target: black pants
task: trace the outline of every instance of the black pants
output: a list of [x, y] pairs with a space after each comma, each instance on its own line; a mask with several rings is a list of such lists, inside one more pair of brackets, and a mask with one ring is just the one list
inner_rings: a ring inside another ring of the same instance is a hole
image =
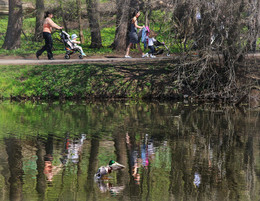
[[38, 55], [36, 56], [40, 56], [45, 50], [47, 51], [48, 59], [54, 58], [53, 57], [52, 50], [53, 44], [53, 40], [51, 34], [47, 32], [43, 32], [43, 37], [45, 40], [45, 45], [39, 50], [38, 50], [36, 54]]
[[151, 50], [147, 53], [150, 54], [152, 54], [153, 55], [155, 51], [155, 50], [154, 46], [149, 46], [147, 47]]

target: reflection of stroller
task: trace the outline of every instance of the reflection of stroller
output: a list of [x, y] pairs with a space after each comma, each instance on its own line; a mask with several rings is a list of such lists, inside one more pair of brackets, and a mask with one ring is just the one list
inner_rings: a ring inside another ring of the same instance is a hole
[[70, 161], [75, 164], [79, 162], [79, 157], [82, 151], [82, 146], [83, 148], [84, 141], [86, 138], [86, 134], [81, 134], [81, 137], [78, 139], [69, 139], [69, 135], [67, 135], [64, 144], [64, 148], [61, 159], [60, 160], [64, 166], [65, 165], [66, 165], [68, 161]]
[[[80, 51], [79, 49], [74, 47], [74, 45], [71, 41], [70, 39], [70, 35], [64, 31], [61, 31], [60, 35], [61, 39], [64, 44], [66, 52], [64, 58], [66, 59], [70, 59], [70, 55], [71, 55], [76, 52], [80, 52]], [[79, 58], [79, 59], [83, 59], [83, 56], [80, 54], [82, 53], [80, 53]]]
[[158, 55], [163, 54], [163, 53], [166, 49], [167, 53], [165, 54], [168, 56], [170, 56], [170, 51], [168, 47], [166, 46], [164, 42], [159, 42], [157, 39], [154, 43], [155, 51], [154, 55]]

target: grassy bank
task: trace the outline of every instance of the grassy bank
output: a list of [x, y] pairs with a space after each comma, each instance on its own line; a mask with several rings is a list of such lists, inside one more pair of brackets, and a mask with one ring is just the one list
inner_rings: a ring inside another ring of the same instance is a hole
[[27, 66], [0, 66], [0, 96], [4, 99], [14, 98], [19, 99], [76, 99], [99, 98], [177, 98], [177, 94], [181, 94], [181, 92], [177, 90], [174, 84], [171, 64], [161, 63], [155, 63], [147, 65], [143, 64], [129, 65], [125, 64], [120, 66], [103, 64], [101, 65], [94, 64], [74, 65], [63, 65]]

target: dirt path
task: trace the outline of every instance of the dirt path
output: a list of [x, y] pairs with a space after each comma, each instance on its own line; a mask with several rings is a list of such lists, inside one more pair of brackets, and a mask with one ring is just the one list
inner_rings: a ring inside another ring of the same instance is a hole
[[[40, 60], [37, 59], [32, 56], [25, 57], [13, 56], [2, 56], [0, 59], [0, 65], [44, 65], [65, 64], [78, 64], [99, 63], [110, 63], [108, 64], [115, 63], [151, 63], [170, 60], [172, 60], [177, 57], [175, 56], [169, 56], [169, 57], [161, 55], [155, 58], [141, 58], [137, 56], [136, 56], [132, 58], [126, 58], [118, 56], [113, 55], [111, 56], [92, 56], [84, 57], [83, 59], [79, 59], [76, 55], [74, 55], [69, 59], [64, 59], [64, 55], [57, 55], [55, 60], [49, 60], [45, 58], [41, 58]], [[260, 53], [256, 53], [254, 54], [249, 54], [248, 56], [249, 58], [253, 58], [260, 59]]]
[[57, 59], [53, 60], [49, 60], [45, 58], [40, 58], [40, 60], [36, 59], [31, 56], [23, 58], [24, 57], [13, 57], [9, 56], [1, 57], [0, 60], [0, 65], [46, 65], [51, 64], [49, 65], [60, 64], [79, 64], [98, 63], [146, 63], [150, 63], [171, 60], [173, 59], [173, 56], [168, 57], [166, 56], [159, 56], [156, 58], [142, 58], [138, 57], [128, 58], [112, 56], [93, 56], [85, 57], [82, 59], [80, 59], [75, 55], [69, 59], [63, 59], [64, 55], [60, 55], [55, 57]]

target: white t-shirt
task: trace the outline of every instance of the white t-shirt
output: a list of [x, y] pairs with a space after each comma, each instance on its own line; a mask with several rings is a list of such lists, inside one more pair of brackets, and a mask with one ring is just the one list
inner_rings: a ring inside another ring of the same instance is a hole
[[153, 46], [155, 41], [157, 40], [153, 38], [154, 37], [150, 38], [148, 36], [148, 46]]

